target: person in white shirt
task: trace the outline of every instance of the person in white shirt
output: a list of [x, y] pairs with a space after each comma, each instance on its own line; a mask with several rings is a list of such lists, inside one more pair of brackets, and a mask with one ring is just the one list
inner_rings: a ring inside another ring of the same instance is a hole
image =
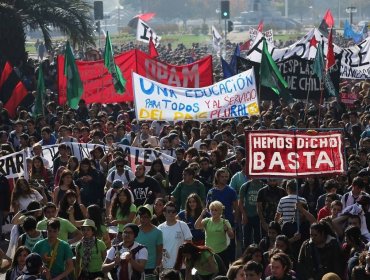
[[[116, 279], [132, 279], [132, 275], [135, 273], [139, 277], [134, 279], [145, 280], [145, 274], [144, 270], [148, 257], [148, 252], [145, 246], [136, 242], [135, 240], [138, 235], [139, 231], [139, 227], [133, 223], [129, 223], [124, 226], [123, 231], [123, 242], [117, 246], [113, 246], [108, 250], [106, 258], [102, 266], [102, 270], [105, 274], [109, 272], [116, 273], [117, 277]], [[111, 272], [115, 268], [117, 268], [117, 272]]]
[[170, 269], [174, 268], [176, 260], [179, 247], [185, 242], [190, 242], [192, 239], [192, 235], [190, 230], [188, 226], [185, 222], [177, 220], [176, 217], [177, 213], [175, 204], [172, 202], [167, 202], [164, 208], [164, 213], [166, 221], [157, 227], [162, 231], [163, 235], [163, 252], [162, 265], [164, 269]]
[[350, 191], [346, 193], [342, 196], [341, 201], [343, 205], [343, 209], [345, 209], [347, 207], [356, 203], [360, 196], [361, 195], [368, 195], [365, 191], [364, 193], [365, 186], [364, 182], [361, 178], [357, 176], [352, 181], [351, 187], [351, 191]]

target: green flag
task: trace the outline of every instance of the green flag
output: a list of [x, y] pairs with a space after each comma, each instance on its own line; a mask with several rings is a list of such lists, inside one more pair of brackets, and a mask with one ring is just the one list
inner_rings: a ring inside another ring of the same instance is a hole
[[45, 95], [45, 90], [44, 77], [42, 67], [42, 63], [40, 63], [38, 70], [38, 75], [37, 90], [37, 94], [35, 102], [34, 116], [43, 115], [44, 113], [43, 106]]
[[115, 64], [112, 46], [108, 32], [107, 31], [106, 38], [104, 57], [104, 64], [107, 68], [109, 73], [111, 73], [113, 81], [114, 87], [117, 93], [123, 94], [125, 91], [126, 80], [125, 80], [119, 67]]
[[276, 64], [268, 50], [267, 43], [265, 38], [263, 38], [263, 44], [261, 61], [260, 72], [260, 80], [261, 85], [270, 88], [278, 95], [287, 101], [291, 101], [292, 98], [289, 92], [288, 85], [282, 76]]
[[320, 82], [323, 78], [324, 64], [324, 60], [322, 47], [322, 43], [320, 41], [317, 47], [317, 50], [314, 62], [311, 66], [311, 68], [313, 72], [320, 80]]
[[75, 61], [72, 51], [71, 47], [68, 40], [66, 44], [65, 54], [64, 73], [67, 79], [67, 102], [69, 107], [73, 109], [77, 109], [79, 101], [81, 98], [83, 91], [83, 86]]

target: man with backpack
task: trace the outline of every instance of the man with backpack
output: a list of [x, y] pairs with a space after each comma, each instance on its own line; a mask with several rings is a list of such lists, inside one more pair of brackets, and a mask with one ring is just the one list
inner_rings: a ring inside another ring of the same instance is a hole
[[139, 227], [135, 224], [129, 223], [124, 226], [123, 231], [123, 242], [117, 245], [110, 248], [107, 253], [107, 256], [102, 266], [102, 271], [107, 274], [109, 271], [113, 280], [118, 279], [145, 280], [145, 274], [144, 270], [148, 257], [148, 252], [146, 247], [136, 242], [135, 240], [138, 235], [139, 231]]
[[115, 180], [119, 180], [122, 181], [123, 185], [127, 188], [129, 182], [135, 179], [135, 175], [134, 174], [131, 170], [125, 163], [124, 159], [121, 157], [117, 157], [115, 160], [115, 168], [112, 168], [108, 173], [106, 181], [105, 190], [109, 190], [109, 189], [112, 185], [112, 184]]

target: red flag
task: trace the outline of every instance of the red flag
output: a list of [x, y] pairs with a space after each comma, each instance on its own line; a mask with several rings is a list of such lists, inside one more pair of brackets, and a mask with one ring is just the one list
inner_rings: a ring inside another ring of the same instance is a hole
[[12, 73], [13, 69], [13, 68], [10, 64], [9, 62], [6, 62], [4, 67], [1, 71], [0, 80], [0, 91], [2, 87], [5, 82], [8, 78], [11, 73]]
[[257, 26], [257, 30], [260, 32], [264, 32], [263, 31], [264, 24], [262, 19], [259, 23], [258, 28]]
[[325, 14], [323, 19], [324, 19], [326, 23], [328, 26], [328, 28], [332, 28], [334, 25], [334, 19], [330, 9], [328, 9]]
[[159, 55], [156, 48], [154, 43], [152, 39], [152, 37], [150, 37], [149, 44], [149, 53], [148, 53], [151, 58], [157, 58]]
[[334, 49], [332, 33], [332, 29], [330, 29], [328, 41], [328, 46], [326, 58], [326, 65], [325, 70], [328, 71], [331, 67], [335, 65], [335, 60]]
[[24, 85], [23, 85], [22, 81], [19, 81], [12, 93], [11, 99], [8, 100], [4, 106], [5, 110], [6, 108], [8, 112], [10, 117], [15, 118], [16, 116], [16, 110], [18, 106], [26, 96], [28, 92]]
[[246, 51], [249, 50], [250, 46], [251, 40], [246, 41], [245, 43], [241, 44], [239, 48], [241, 52], [242, 51]]

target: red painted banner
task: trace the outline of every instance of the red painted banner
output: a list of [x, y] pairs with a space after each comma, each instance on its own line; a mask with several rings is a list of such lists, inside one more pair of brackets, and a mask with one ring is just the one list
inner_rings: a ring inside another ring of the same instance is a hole
[[287, 178], [306, 177], [336, 175], [344, 173], [345, 169], [345, 165], [343, 149], [343, 138], [340, 131], [327, 131], [323, 132], [311, 131], [288, 131], [267, 130], [263, 131], [246, 131], [246, 146], [247, 150], [246, 167], [247, 176], [253, 178]]
[[[126, 86], [126, 92], [122, 95], [115, 93], [111, 75], [104, 66], [103, 60], [93, 61], [82, 61], [76, 60], [76, 62], [84, 88], [82, 98], [88, 104], [97, 102], [102, 103], [113, 103], [118, 102], [133, 101], [132, 78], [132, 71], [156, 81], [172, 86], [194, 88], [205, 87], [213, 84], [212, 56], [207, 56], [202, 59], [190, 64], [178, 66], [168, 64], [152, 58], [147, 54], [139, 50], [131, 50], [115, 56], [115, 62], [120, 68], [124, 77], [127, 81]], [[59, 103], [63, 105], [66, 101], [66, 78], [64, 75], [64, 56], [58, 56], [58, 81]]]

